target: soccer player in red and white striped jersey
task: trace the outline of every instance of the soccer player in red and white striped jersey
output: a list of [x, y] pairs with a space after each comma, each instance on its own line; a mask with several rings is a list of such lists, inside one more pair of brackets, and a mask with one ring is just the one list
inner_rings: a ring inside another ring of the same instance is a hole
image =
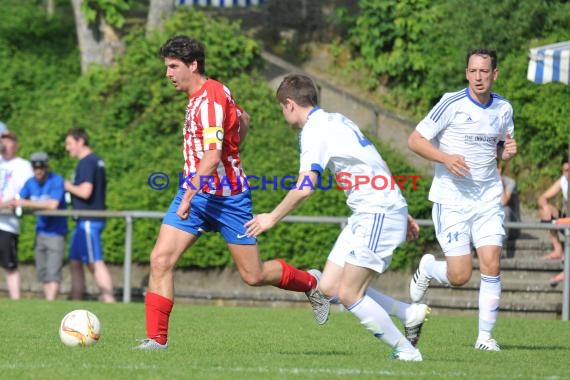
[[205, 58], [204, 47], [200, 42], [186, 36], [177, 36], [168, 40], [159, 51], [166, 67], [166, 75], [178, 91], [188, 94], [188, 103], [183, 131], [184, 181], [164, 217], [157, 241], [151, 253], [149, 285], [145, 300], [147, 337], [136, 348], [144, 350], [168, 349], [168, 325], [173, 303], [174, 290], [173, 275], [174, 267], [182, 253], [194, 244], [203, 232], [214, 231], [221, 233], [227, 244], [233, 259], [243, 281], [252, 286], [272, 285], [283, 289], [306, 293], [319, 323], [324, 323], [328, 317], [330, 304], [316, 288], [320, 272], [314, 270], [307, 272], [296, 268], [280, 259], [262, 262], [255, 237], [247, 236], [244, 224], [252, 218], [252, 207], [250, 190], [246, 185], [246, 177], [241, 164], [239, 146], [246, 134], [249, 118], [235, 103], [229, 89], [219, 82], [208, 78], [205, 74]]

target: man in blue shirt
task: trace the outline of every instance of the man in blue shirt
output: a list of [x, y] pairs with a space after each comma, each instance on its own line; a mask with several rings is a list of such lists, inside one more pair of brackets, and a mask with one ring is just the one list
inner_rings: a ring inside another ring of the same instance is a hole
[[[61, 273], [67, 234], [68, 230], [66, 217], [44, 216], [38, 216], [36, 222], [35, 257], [37, 278], [43, 285], [44, 296], [48, 300], [53, 300], [57, 298], [62, 277]], [[37, 152], [32, 154], [31, 159], [34, 175], [24, 185], [20, 192], [20, 199], [13, 201], [18, 206], [41, 210], [66, 209], [64, 185], [64, 180], [61, 175], [50, 172], [48, 166], [48, 155], [44, 152]]]

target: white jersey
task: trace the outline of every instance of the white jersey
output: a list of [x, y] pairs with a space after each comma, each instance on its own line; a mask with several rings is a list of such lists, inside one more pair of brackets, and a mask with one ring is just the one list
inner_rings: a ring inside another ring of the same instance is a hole
[[[27, 180], [33, 176], [33, 170], [30, 162], [17, 156], [16, 158], [7, 161], [2, 159], [0, 162], [0, 202], [6, 202], [12, 200], [17, 196]], [[19, 219], [15, 215], [0, 214], [0, 230], [10, 232], [16, 234], [20, 233]]]
[[502, 191], [501, 181], [497, 169], [497, 144], [504, 142], [507, 134], [514, 135], [513, 108], [507, 100], [493, 93], [488, 104], [482, 105], [471, 98], [467, 89], [452, 93], [446, 93], [430, 112], [418, 125], [416, 129], [426, 140], [431, 140], [435, 147], [444, 152], [463, 156], [470, 169], [465, 177], [458, 177], [448, 171], [442, 163], [435, 163], [435, 172], [429, 195], [429, 200], [436, 203], [451, 205], [462, 204], [466, 202], [499, 201]]
[[[322, 186], [326, 189], [332, 180], [322, 178], [323, 170], [327, 168], [332, 172], [336, 180], [342, 178], [341, 182], [337, 181], [338, 186], [345, 191], [347, 198], [347, 204], [353, 212], [382, 213], [391, 210], [395, 210], [408, 206], [398, 186], [390, 183], [392, 177], [389, 168], [372, 143], [365, 137], [357, 126], [343, 115], [338, 113], [328, 113], [316, 106], [311, 112], [306, 123], [302, 129], [299, 140], [300, 146], [300, 172], [309, 171], [317, 171], [321, 176]], [[360, 184], [356, 189], [356, 176], [360, 176]], [[384, 179], [389, 182], [383, 189]], [[366, 179], [370, 180], [367, 184], [363, 184]], [[335, 187], [330, 190], [334, 191]]]

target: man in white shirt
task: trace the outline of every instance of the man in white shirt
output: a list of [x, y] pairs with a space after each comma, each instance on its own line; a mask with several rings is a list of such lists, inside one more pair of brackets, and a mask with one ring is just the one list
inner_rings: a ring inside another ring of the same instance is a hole
[[[256, 236], [269, 229], [294, 210], [318, 188], [322, 190], [320, 179], [326, 167], [335, 175], [338, 189], [344, 190], [352, 214], [337, 240], [326, 262], [318, 288], [325, 296], [340, 303], [360, 320], [361, 324], [377, 338], [393, 348], [392, 358], [405, 361], [422, 361], [421, 353], [416, 347], [422, 325], [429, 308], [423, 304], [409, 304], [398, 301], [370, 287], [370, 282], [388, 269], [395, 249], [408, 238], [416, 238], [420, 228], [408, 214], [406, 202], [397, 186], [384, 186], [393, 178], [387, 165], [373, 145], [354, 123], [341, 114], [327, 112], [318, 107], [316, 86], [309, 77], [302, 75], [290, 75], [284, 78], [277, 91], [277, 95], [284, 117], [288, 123], [300, 130], [300, 168], [297, 184], [271, 213], [258, 215], [246, 224], [248, 236]], [[405, 336], [400, 332], [388, 314], [394, 315], [404, 324]]]
[[17, 252], [18, 240], [20, 232], [20, 220], [11, 210], [13, 206], [12, 200], [17, 198], [21, 189], [26, 181], [33, 176], [33, 170], [30, 162], [17, 156], [18, 148], [18, 141], [16, 135], [6, 129], [0, 135], [2, 158], [0, 162], [0, 206], [3, 210], [0, 214], [0, 264], [6, 271], [6, 278], [9, 295], [11, 299], [20, 299], [20, 275], [18, 269], [18, 261]]
[[465, 74], [469, 87], [454, 93], [446, 93], [410, 135], [408, 145], [412, 151], [435, 163], [435, 173], [429, 196], [434, 205], [432, 214], [437, 237], [447, 261], [436, 261], [434, 255], [428, 254], [423, 256], [410, 284], [410, 297], [415, 302], [421, 302], [432, 278], [445, 285], [462, 286], [470, 280], [472, 273], [471, 243], [476, 250], [481, 274], [479, 297], [479, 332], [475, 348], [481, 350], [500, 351], [500, 347], [491, 336], [498, 315], [501, 291], [500, 260], [505, 231], [503, 226], [504, 214], [501, 204], [502, 187], [497, 168], [497, 160], [510, 160], [516, 153], [517, 149], [514, 134], [513, 109], [508, 101], [491, 91], [493, 83], [498, 78], [497, 57], [494, 51], [486, 49], [474, 49], [467, 54]]

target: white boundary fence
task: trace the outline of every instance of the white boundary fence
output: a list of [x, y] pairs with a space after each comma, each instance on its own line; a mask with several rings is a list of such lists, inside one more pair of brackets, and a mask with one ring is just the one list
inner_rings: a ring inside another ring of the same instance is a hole
[[[123, 302], [128, 304], [131, 300], [131, 289], [133, 226], [133, 220], [137, 218], [144, 218], [163, 219], [165, 212], [143, 211], [115, 211], [105, 210], [97, 211], [75, 210], [47, 210], [45, 211], [37, 211], [35, 215], [55, 216], [82, 217], [115, 218], [123, 218], [126, 224], [125, 231], [125, 248], [123, 270], [124, 279]], [[564, 259], [564, 272], [565, 276], [564, 280], [563, 295], [562, 320], [566, 321], [570, 320], [570, 224], [560, 225], [543, 223], [509, 222], [505, 226], [512, 229], [557, 230], [564, 230], [565, 238]], [[347, 217], [327, 216], [287, 216], [283, 221], [293, 223], [319, 223], [338, 224], [341, 229], [347, 224]], [[433, 226], [432, 220], [415, 220], [421, 226]]]

